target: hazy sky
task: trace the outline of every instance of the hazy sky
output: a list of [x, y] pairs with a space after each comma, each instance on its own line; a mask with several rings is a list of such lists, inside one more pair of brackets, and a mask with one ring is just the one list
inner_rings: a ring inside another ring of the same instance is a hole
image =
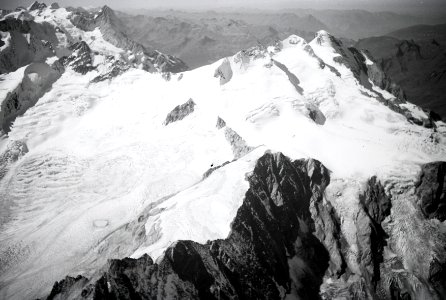
[[[233, 7], [242, 7], [268, 9], [278, 9], [287, 7], [316, 8], [363, 9], [372, 10], [401, 10], [414, 9], [418, 8], [423, 9], [441, 8], [443, 10], [446, 6], [446, 0], [346, 0], [246, 0], [59, 0], [58, 3], [62, 6], [76, 6], [93, 7], [105, 5], [105, 4], [117, 9], [152, 8], [196, 9], [213, 9]], [[0, 8], [5, 8], [10, 9], [21, 5], [27, 6], [34, 1], [30, 0], [0, 0]], [[48, 0], [40, 1], [48, 4], [55, 1]]]

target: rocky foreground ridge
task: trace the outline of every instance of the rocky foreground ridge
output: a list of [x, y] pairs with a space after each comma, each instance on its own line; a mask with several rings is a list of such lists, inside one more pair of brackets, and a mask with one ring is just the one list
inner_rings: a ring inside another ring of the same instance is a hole
[[[324, 191], [330, 183], [330, 171], [319, 162], [313, 159], [292, 161], [282, 154], [267, 152], [259, 159], [253, 171], [247, 178], [250, 186], [231, 226], [231, 233], [226, 239], [212, 241], [202, 244], [190, 241], [178, 241], [166, 250], [165, 255], [156, 262], [146, 254], [137, 259], [128, 258], [111, 260], [97, 276], [91, 280], [82, 276], [68, 277], [56, 283], [47, 299], [284, 299], [288, 294], [303, 299], [442, 299], [446, 294], [446, 257], [441, 250], [446, 248], [446, 236], [439, 236], [441, 248], [435, 249], [428, 265], [418, 265], [413, 269], [408, 269], [405, 265], [406, 256], [389, 256], [385, 253], [393, 250], [387, 241], [391, 233], [384, 228], [383, 221], [392, 217], [392, 198], [375, 176], [370, 179], [364, 194], [360, 195], [360, 207], [356, 221], [357, 232], [356, 237], [360, 252], [357, 262], [359, 272], [352, 270], [347, 258], [350, 247], [340, 229], [340, 215], [329, 202], [324, 199]], [[444, 206], [444, 163], [435, 163], [424, 166], [417, 190], [421, 201], [425, 203], [427, 195], [440, 194], [442, 198], [434, 200], [437, 210]], [[438, 184], [427, 179], [442, 171]], [[422, 213], [425, 204], [420, 204], [417, 209]]]

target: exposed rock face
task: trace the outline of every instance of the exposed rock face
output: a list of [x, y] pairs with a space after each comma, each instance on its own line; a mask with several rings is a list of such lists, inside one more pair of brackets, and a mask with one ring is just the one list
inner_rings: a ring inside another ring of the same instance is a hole
[[104, 6], [97, 15], [81, 9], [74, 10], [70, 20], [77, 27], [85, 31], [91, 31], [98, 27], [102, 34], [104, 39], [117, 47], [130, 51], [133, 57], [133, 62], [137, 65], [142, 65], [145, 70], [153, 72], [153, 71], [168, 72], [175, 73], [182, 72], [188, 69], [187, 65], [182, 61], [176, 57], [162, 53], [153, 49], [148, 49], [128, 38], [128, 37], [125, 31], [126, 27], [122, 23], [113, 10], [109, 6]]
[[390, 211], [391, 205], [390, 198], [386, 195], [383, 187], [376, 177], [372, 177], [369, 181], [365, 193], [359, 196], [362, 209], [357, 219], [357, 232], [358, 243], [361, 249], [360, 264], [361, 270], [372, 295], [376, 294], [376, 287], [379, 280], [380, 282], [380, 265], [383, 261], [383, 252], [386, 241], [387, 235], [383, 229], [381, 224], [386, 217], [390, 215]]
[[181, 120], [190, 114], [194, 111], [195, 104], [193, 100], [189, 99], [186, 103], [176, 106], [167, 116], [163, 124], [167, 126], [168, 124]]
[[321, 69], [323, 69], [326, 67], [328, 67], [330, 71], [337, 75], [339, 78], [341, 75], [337, 69], [332, 66], [329, 65], [316, 55], [312, 47], [303, 39], [295, 35], [294, 35], [290, 37], [289, 42], [291, 44], [292, 44], [296, 45], [301, 44], [302, 47], [309, 55], [317, 60]]
[[340, 226], [340, 220], [336, 212], [330, 202], [324, 201], [323, 198], [317, 198], [310, 208], [313, 220], [315, 220], [315, 236], [324, 244], [330, 255], [329, 267], [326, 274], [331, 277], [337, 278], [346, 273], [347, 265], [344, 251], [345, 243]]
[[47, 300], [60, 299], [70, 299], [82, 296], [77, 294], [76, 295], [76, 291], [83, 288], [88, 282], [87, 278], [80, 276], [78, 276], [75, 278], [68, 276], [64, 280], [59, 283], [56, 282], [52, 289], [51, 293], [47, 298]]
[[[446, 294], [446, 284], [444, 280], [446, 265], [446, 257], [444, 253], [446, 238], [441, 228], [436, 228], [432, 225], [419, 218], [418, 214], [408, 214], [402, 206], [412, 206], [411, 200], [416, 202], [417, 198], [414, 186], [394, 187], [392, 182], [391, 196], [375, 176], [368, 181], [365, 191], [359, 195], [359, 206], [352, 215], [355, 228], [351, 228], [347, 231], [339, 230], [346, 221], [342, 211], [337, 211], [332, 209], [333, 202], [320, 203], [316, 202], [316, 209], [312, 210], [316, 225], [316, 234], [330, 252], [330, 266], [326, 276], [327, 280], [321, 288], [323, 299], [443, 299]], [[411, 245], [420, 243], [418, 234], [424, 234], [426, 229], [429, 233], [436, 235], [435, 241], [426, 236], [426, 242], [430, 245]], [[352, 233], [354, 233], [354, 249], [356, 261], [352, 263]], [[428, 227], [419, 231], [418, 227]], [[406, 222], [405, 218], [415, 219]]]
[[[319, 32], [316, 38], [317, 42], [321, 44], [329, 44], [340, 55], [334, 58], [335, 62], [345, 65], [350, 69], [360, 84], [376, 95], [376, 99], [394, 111], [403, 115], [409, 121], [415, 124], [429, 128], [435, 128], [435, 118], [421, 118], [412, 114], [410, 110], [399, 104], [405, 104], [407, 100], [406, 95], [401, 86], [395, 83], [386, 73], [389, 68], [384, 60], [378, 63], [373, 61], [372, 55], [364, 53], [353, 47], [345, 47], [342, 42], [326, 32]], [[419, 52], [419, 47], [413, 43], [404, 43], [398, 46], [397, 57], [401, 58], [401, 68], [400, 72], [404, 71], [404, 61], [418, 61], [422, 58]], [[370, 82], [383, 90], [392, 94], [395, 98], [389, 99], [385, 98], [382, 94], [374, 90]], [[407, 55], [411, 56], [407, 60]]]
[[308, 116], [317, 124], [320, 125], [324, 125], [326, 120], [326, 118], [324, 114], [322, 112], [316, 105], [310, 103], [305, 105], [308, 112]]
[[[406, 100], [405, 95], [401, 88], [389, 78], [378, 64], [366, 64], [367, 59], [362, 52], [353, 47], [347, 47], [338, 39], [326, 32], [320, 32], [316, 38], [320, 44], [328, 42], [340, 56], [335, 58], [336, 62], [346, 65], [353, 73], [357, 80], [365, 87], [369, 89], [371, 88], [369, 81], [369, 79], [377, 86], [384, 90], [389, 92], [395, 96], [398, 103], [404, 103]], [[371, 56], [369, 59], [373, 59]]]
[[[431, 35], [423, 33], [422, 34], [412, 31], [401, 35], [395, 34], [397, 38], [386, 36], [369, 38], [358, 41], [356, 47], [363, 49], [367, 49], [376, 60], [377, 63], [384, 72], [390, 76], [394, 82], [398, 83], [402, 88], [409, 101], [426, 109], [437, 111], [446, 121], [446, 109], [444, 104], [446, 97], [446, 58], [444, 54], [445, 50], [444, 43], [433, 40]], [[430, 30], [441, 32], [440, 26], [439, 28]], [[411, 39], [415, 37], [415, 41]]]
[[8, 144], [6, 151], [1, 154], [0, 155], [0, 180], [4, 177], [8, 170], [8, 166], [13, 163], [17, 161], [19, 159], [29, 151], [27, 145], [22, 141], [13, 141]]
[[8, 19], [10, 18], [0, 21], [0, 31], [9, 32], [10, 36], [9, 44], [7, 48], [0, 52], [0, 73], [6, 73], [14, 71], [21, 67], [34, 62], [44, 62], [46, 58], [55, 55], [55, 50], [53, 46], [58, 44], [55, 28], [48, 23], [36, 23], [33, 21], [23, 21], [19, 19]]
[[225, 131], [225, 136], [228, 142], [231, 144], [232, 150], [234, 154], [234, 159], [237, 159], [245, 155], [253, 150], [254, 148], [247, 145], [243, 138], [236, 132], [232, 129], [226, 126]]
[[303, 94], [303, 90], [301, 86], [300, 88], [300, 82], [296, 75], [289, 71], [289, 69], [283, 64], [275, 60], [273, 60], [274, 65], [275, 65], [280, 69], [287, 75], [289, 80], [299, 94]]
[[418, 203], [424, 215], [430, 219], [434, 218], [442, 221], [446, 221], [446, 162], [434, 162], [422, 166], [422, 169], [417, 187], [416, 192], [419, 197], [419, 201]]
[[42, 10], [47, 7], [45, 3], [40, 3], [37, 1], [36, 1], [29, 7], [29, 11], [38, 10]]
[[34, 105], [41, 96], [49, 90], [54, 82], [61, 76], [60, 69], [54, 69], [43, 63], [32, 63], [25, 69], [23, 81], [18, 87], [7, 95], [6, 99], [1, 103], [0, 120], [1, 129], [5, 132], [9, 132], [11, 124], [17, 116], [21, 115], [29, 108]]
[[107, 64], [109, 65], [107, 69], [104, 73], [99, 75], [92, 79], [93, 84], [94, 83], [112, 79], [122, 74], [130, 68], [130, 66], [124, 62], [120, 60], [117, 60], [113, 57], [108, 57], [107, 60]]
[[69, 50], [74, 51], [70, 56], [61, 58], [61, 61], [64, 66], [69, 66], [73, 68], [73, 70], [79, 73], [84, 74], [88, 73], [90, 71], [96, 69], [93, 66], [93, 61], [90, 48], [86, 42], [82, 41], [74, 44], [69, 47]]
[[215, 70], [214, 77], [219, 78], [220, 78], [220, 85], [223, 85], [230, 81], [233, 75], [233, 73], [230, 62], [227, 58], [225, 59], [224, 59], [221, 65]]
[[406, 96], [402, 88], [391, 80], [391, 78], [379, 67], [377, 63], [371, 65], [367, 65], [367, 73], [370, 80], [377, 86], [384, 90], [389, 92], [402, 102], [406, 101]]
[[81, 288], [79, 283], [86, 283], [86, 278], [67, 278], [55, 285], [49, 299], [55, 299], [69, 295], [74, 298], [103, 299], [117, 298], [122, 299], [235, 299], [279, 299], [289, 294], [302, 299], [319, 299], [319, 287], [328, 264], [328, 253], [316, 237], [312, 234], [313, 222], [311, 218], [310, 207], [312, 201], [320, 201], [324, 190], [329, 181], [328, 170], [315, 160], [298, 160], [293, 162], [281, 154], [268, 153], [259, 159], [253, 172], [248, 177], [250, 187], [231, 227], [231, 232], [227, 239], [212, 241], [204, 245], [189, 241], [180, 241], [167, 249], [164, 257], [156, 264], [146, 255], [138, 259], [111, 260], [100, 278]]
[[145, 55], [149, 57], [149, 58], [158, 69], [163, 72], [178, 73], [183, 72], [189, 69], [189, 68], [183, 61], [176, 57], [171, 55], [161, 53], [161, 52], [155, 50], [155, 51], [148, 52], [144, 52]]
[[203, 175], [203, 179], [207, 178], [208, 177], [216, 170], [230, 163], [231, 162], [227, 161], [226, 162], [220, 165], [213, 167], [209, 168]]
[[226, 122], [222, 119], [219, 117], [218, 116], [216, 127], [218, 128], [216, 129], [220, 129], [226, 126]]

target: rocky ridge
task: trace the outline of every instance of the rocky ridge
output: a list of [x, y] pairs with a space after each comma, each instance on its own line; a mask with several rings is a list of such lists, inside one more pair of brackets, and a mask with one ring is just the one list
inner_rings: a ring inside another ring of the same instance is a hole
[[312, 233], [313, 223], [310, 212], [311, 202], [321, 200], [325, 186], [329, 183], [328, 170], [317, 161], [309, 160], [292, 161], [281, 154], [266, 153], [258, 162], [252, 174], [248, 177], [251, 187], [246, 194], [245, 199], [234, 220], [231, 233], [227, 239], [211, 241], [204, 245], [188, 241], [179, 241], [166, 250], [164, 257], [156, 264], [147, 254], [138, 259], [111, 260], [100, 278], [85, 286], [88, 281], [85, 277], [68, 278], [56, 284], [47, 299], [68, 298], [106, 299], [112, 297], [128, 299], [145, 298], [182, 298], [199, 299], [245, 298], [272, 299], [282, 297], [286, 294], [294, 294], [305, 299], [314, 299], [319, 297], [319, 286], [328, 263], [328, 253]]
[[[323, 30], [316, 35], [315, 41], [319, 44], [329, 43], [339, 56], [335, 57], [333, 61], [347, 66], [353, 73], [359, 83], [375, 94], [377, 99], [394, 111], [402, 114], [410, 121], [422, 126], [429, 127], [435, 126], [434, 123], [437, 118], [435, 116], [431, 117], [430, 111], [427, 111], [427, 118], [420, 119], [416, 117], [402, 104], [407, 104], [407, 98], [402, 88], [391, 79], [383, 69], [380, 63], [374, 62], [372, 57], [368, 57], [366, 53], [360, 51], [353, 47], [347, 47], [338, 39]], [[380, 93], [372, 89], [371, 83], [394, 96], [392, 100], [387, 99]], [[410, 46], [403, 46], [404, 49]]]
[[[444, 274], [446, 257], [432, 259], [428, 275], [422, 275], [404, 265], [405, 257], [388, 254], [394, 251], [393, 237], [386, 220], [392, 217], [392, 195], [375, 176], [370, 178], [363, 193], [359, 195], [359, 206], [355, 221], [357, 245], [359, 249], [355, 264], [351, 260], [348, 239], [342, 229], [343, 214], [325, 198], [325, 189], [330, 183], [330, 172], [319, 162], [313, 159], [292, 161], [280, 153], [267, 152], [258, 160], [254, 170], [247, 176], [250, 186], [231, 226], [231, 234], [225, 239], [200, 244], [190, 241], [176, 241], [156, 263], [146, 254], [137, 259], [111, 260], [92, 280], [81, 276], [68, 278], [56, 283], [47, 299], [107, 299], [111, 298], [130, 299], [154, 299], [177, 298], [202, 299], [281, 299], [287, 295], [308, 299], [401, 299], [441, 299], [445, 294]], [[424, 169], [438, 170], [440, 164], [425, 165]], [[417, 189], [428, 194], [429, 188], [420, 184]], [[446, 246], [446, 240], [443, 236], [441, 246]]]
[[[42, 95], [50, 89], [52, 84], [64, 73], [66, 68], [82, 74], [95, 71], [99, 74], [92, 79], [93, 83], [111, 79], [121, 74], [132, 67], [141, 68], [150, 72], [160, 72], [168, 74], [186, 70], [187, 66], [180, 60], [172, 56], [163, 54], [155, 50], [149, 50], [129, 39], [122, 30], [122, 25], [111, 9], [106, 6], [96, 13], [80, 9], [66, 9], [54, 4], [49, 7], [36, 1], [29, 8], [20, 8], [12, 12], [6, 12], [0, 20], [1, 45], [0, 52], [0, 74], [6, 74], [17, 70], [22, 67], [27, 66], [22, 82], [19, 87], [9, 92], [5, 99], [0, 99], [2, 108], [0, 114], [0, 124], [4, 133], [8, 132], [10, 126], [16, 117], [24, 113], [28, 108], [33, 106]], [[91, 46], [97, 41], [93, 32], [98, 29], [103, 39], [108, 42], [121, 53], [111, 55], [106, 52], [98, 51], [97, 46]], [[29, 80], [27, 74], [33, 72], [41, 80], [37, 83]], [[91, 40], [83, 39], [81, 35], [90, 36]], [[67, 29], [68, 25], [74, 25], [76, 29]]]

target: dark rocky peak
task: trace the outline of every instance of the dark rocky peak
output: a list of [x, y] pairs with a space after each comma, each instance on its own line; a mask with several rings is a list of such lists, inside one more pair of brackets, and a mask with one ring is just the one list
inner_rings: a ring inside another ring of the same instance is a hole
[[234, 159], [238, 159], [242, 157], [252, 151], [254, 148], [248, 145], [244, 139], [235, 131], [231, 128], [227, 126], [226, 127], [226, 122], [225, 125], [225, 132], [224, 130], [226, 140], [228, 141], [231, 146], [234, 155]]
[[95, 27], [97, 27], [95, 23], [94, 14], [85, 10], [81, 8], [67, 8], [67, 10], [71, 11], [70, 20], [73, 25], [84, 31], [91, 31], [95, 29]]
[[446, 162], [433, 162], [423, 165], [422, 167], [418, 183], [417, 182], [416, 192], [419, 198], [418, 204], [425, 217], [431, 219], [437, 219], [442, 222], [446, 220]]
[[36, 1], [32, 3], [31, 6], [29, 6], [28, 10], [31, 11], [37, 10], [41, 11], [47, 7], [47, 5], [46, 4], [42, 2], [43, 3], [39, 3], [38, 1]]
[[67, 57], [63, 57], [60, 62], [65, 66], [71, 67], [75, 71], [82, 74], [85, 74], [96, 68], [93, 66], [92, 51], [88, 45], [85, 41], [81, 41], [69, 46], [69, 50], [73, 53]]
[[115, 18], [116, 18], [115, 12], [110, 7], [106, 5], [104, 5], [101, 9], [99, 15], [106, 17]]
[[24, 114], [28, 109], [36, 104], [39, 98], [51, 89], [53, 83], [62, 75], [60, 69], [51, 67], [44, 63], [33, 63], [26, 67], [24, 72], [24, 76], [19, 86], [9, 93], [7, 95], [1, 104], [0, 123], [1, 128], [5, 133], [9, 132], [12, 124], [17, 117]]
[[[321, 30], [316, 33], [315, 37], [316, 41], [319, 45], [325, 45], [330, 46], [337, 51], [342, 52], [343, 50], [342, 48], [344, 47], [342, 41], [336, 38], [325, 30]], [[339, 54], [343, 55], [340, 53], [339, 53]]]
[[221, 118], [219, 117], [218, 116], [216, 125], [217, 129], [220, 129], [226, 126], [226, 122]]
[[162, 53], [158, 51], [153, 51], [149, 52], [144, 47], [143, 53], [148, 59], [158, 70], [158, 71], [163, 72], [178, 73], [186, 71], [190, 68], [180, 59], [174, 56]]
[[[66, 298], [69, 294], [73, 299], [154, 299], [158, 297], [164, 299], [282, 299], [288, 294], [300, 299], [320, 299], [319, 288], [328, 265], [328, 254], [322, 244], [312, 233], [313, 224], [310, 216], [310, 206], [312, 201], [321, 200], [325, 187], [321, 182], [329, 183], [328, 170], [319, 161], [298, 160], [294, 162], [280, 153], [265, 153], [257, 162], [255, 168], [248, 177], [250, 186], [231, 226], [231, 232], [227, 239], [211, 241], [205, 244], [200, 244], [190, 241], [178, 241], [167, 249], [164, 256], [156, 264], [147, 254], [138, 259], [128, 258], [110, 261], [98, 278], [87, 284], [85, 277], [69, 277], [55, 284], [48, 299]], [[306, 171], [311, 169], [311, 175]]]
[[[376, 95], [377, 100], [384, 104], [394, 111], [402, 114], [410, 121], [420, 125], [424, 124], [424, 120], [417, 120], [408, 110], [400, 105], [406, 102], [406, 95], [402, 88], [397, 84], [386, 74], [381, 66], [377, 63], [366, 63], [367, 59], [373, 61], [372, 56], [367, 56], [356, 48], [354, 47], [345, 47], [342, 42], [325, 31], [321, 31], [316, 35], [316, 40], [319, 44], [331, 47], [340, 55], [334, 58], [335, 62], [347, 66], [351, 71], [360, 84], [366, 88], [372, 93]], [[384, 90], [394, 95], [395, 99], [389, 100], [385, 99], [383, 95], [373, 90], [370, 81], [375, 85]]]
[[334, 61], [338, 63], [346, 66], [352, 71], [354, 75], [362, 84], [367, 83], [367, 80], [363, 80], [367, 77], [367, 67], [365, 63], [366, 59], [365, 58], [360, 51], [353, 47], [345, 47], [342, 41], [336, 38], [327, 32], [323, 30], [317, 33], [315, 38], [317, 43], [324, 46], [330, 47], [340, 55], [336, 57], [335, 56]]
[[367, 213], [373, 221], [377, 223], [381, 223], [390, 213], [391, 205], [391, 200], [389, 196], [385, 192], [384, 188], [381, 183], [375, 175], [368, 181], [367, 188], [364, 193], [365, 194], [360, 195], [360, 202]]
[[176, 106], [167, 116], [163, 124], [166, 126], [171, 123], [182, 120], [183, 119], [194, 111], [195, 105], [196, 105], [192, 99], [189, 99], [188, 101], [183, 104]]
[[47, 57], [54, 56], [58, 41], [55, 28], [50, 24], [46, 22], [41, 23], [37, 23], [33, 21], [23, 20], [11, 18], [0, 21], [0, 31], [6, 31], [10, 33], [9, 46], [0, 53], [0, 73], [7, 73], [34, 62], [44, 62]]
[[110, 80], [122, 74], [130, 68], [130, 65], [119, 59], [118, 60], [111, 56], [106, 58], [106, 63], [107, 67], [106, 71], [99, 75], [94, 78], [91, 82], [95, 83], [107, 80]]
[[[261, 58], [265, 58], [268, 54], [267, 48], [262, 44], [259, 42], [257, 45], [241, 51], [237, 53], [234, 59], [234, 62], [242, 65], [242, 67], [246, 66], [251, 62], [249, 61], [257, 59]], [[278, 43], [276, 46], [280, 46]]]
[[19, 19], [11, 18], [7, 18], [9, 19], [1, 20], [0, 23], [0, 31], [6, 32], [7, 31], [17, 31], [21, 33], [29, 33], [31, 29], [29, 21], [23, 21]]
[[128, 57], [134, 56], [137, 61], [127, 62], [130, 65], [138, 65], [142, 64], [144, 70], [151, 72], [167, 72], [176, 73], [185, 71], [189, 68], [183, 61], [176, 57], [164, 54], [158, 51], [146, 48], [140, 44], [128, 38], [125, 27], [112, 9], [105, 5], [96, 15], [87, 11], [78, 10], [74, 11], [70, 19], [75, 26], [85, 31], [91, 31], [98, 27], [100, 30], [104, 39], [116, 47], [132, 52]]
[[124, 26], [120, 19], [116, 16], [115, 12], [108, 6], [104, 5], [99, 12], [96, 18], [96, 22], [101, 22], [106, 23], [112, 26], [116, 26], [119, 27], [115, 29], [124, 29]]

